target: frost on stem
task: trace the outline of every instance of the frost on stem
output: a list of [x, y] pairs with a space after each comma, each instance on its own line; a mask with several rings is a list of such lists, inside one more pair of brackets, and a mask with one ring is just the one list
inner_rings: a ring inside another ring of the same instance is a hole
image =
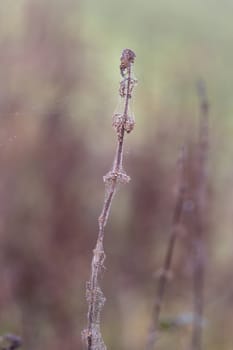
[[116, 112], [113, 117], [113, 125], [116, 131], [118, 140], [115, 157], [112, 168], [103, 178], [105, 185], [105, 197], [101, 213], [98, 220], [99, 224], [99, 229], [97, 241], [95, 249], [93, 251], [93, 256], [91, 266], [91, 274], [90, 279], [87, 283], [86, 288], [86, 297], [88, 305], [87, 327], [82, 333], [82, 337], [87, 349], [88, 350], [106, 350], [106, 347], [102, 338], [100, 327], [100, 315], [105, 302], [105, 298], [101, 289], [99, 281], [104, 269], [105, 254], [103, 245], [104, 235], [104, 231], [109, 215], [113, 198], [116, 192], [117, 187], [121, 184], [125, 184], [129, 182], [130, 178], [123, 169], [123, 145], [125, 132], [129, 133], [133, 130], [135, 122], [134, 121], [134, 117], [130, 109], [129, 101], [132, 96], [133, 89], [136, 84], [136, 79], [132, 77], [132, 65], [136, 56], [134, 52], [128, 48], [122, 51], [120, 70], [123, 79], [120, 83], [119, 93], [120, 97], [121, 109]]
[[[100, 314], [105, 302], [106, 298], [105, 298], [101, 289], [98, 284], [96, 286], [94, 290], [91, 282], [87, 282], [86, 287], [86, 298], [89, 305], [93, 305], [91, 310], [93, 319], [92, 318], [92, 322], [91, 329], [86, 329], [82, 332], [82, 336], [83, 340], [87, 343], [87, 347], [88, 349], [97, 350], [103, 350], [107, 349], [102, 338], [101, 332], [100, 329]], [[94, 298], [94, 304], [93, 301], [93, 296]]]
[[115, 182], [121, 184], [127, 184], [130, 180], [130, 178], [123, 169], [122, 169], [118, 171], [114, 171], [112, 170], [106, 174], [103, 178], [107, 188], [112, 186]]
[[113, 169], [108, 172], [103, 178], [105, 185], [105, 196], [103, 209], [98, 221], [99, 221], [99, 228], [100, 230], [104, 228], [107, 222], [111, 206], [111, 204], [117, 189], [118, 184], [126, 184], [130, 181], [130, 177], [127, 175], [123, 169], [117, 170], [119, 171]]

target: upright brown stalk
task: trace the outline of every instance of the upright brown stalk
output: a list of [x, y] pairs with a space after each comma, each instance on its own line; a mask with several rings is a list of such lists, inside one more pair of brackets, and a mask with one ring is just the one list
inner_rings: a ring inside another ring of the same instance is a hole
[[198, 147], [197, 170], [197, 186], [194, 201], [194, 205], [193, 230], [193, 240], [192, 244], [193, 260], [193, 304], [194, 312], [192, 338], [192, 350], [202, 350], [202, 326], [204, 302], [204, 286], [205, 264], [205, 257], [204, 236], [206, 228], [206, 210], [207, 188], [207, 179], [208, 175], [207, 173], [208, 151], [208, 114], [209, 106], [204, 83], [201, 81], [198, 85], [198, 93], [200, 104], [200, 117], [199, 138]]
[[152, 320], [149, 332], [148, 339], [146, 347], [147, 350], [152, 350], [155, 346], [158, 334], [159, 328], [159, 320], [161, 309], [162, 302], [164, 297], [166, 284], [169, 277], [171, 273], [170, 272], [173, 254], [178, 232], [178, 228], [181, 223], [183, 207], [184, 198], [186, 185], [185, 176], [184, 172], [185, 160], [184, 148], [182, 148], [180, 152], [180, 156], [178, 161], [179, 169], [178, 179], [177, 194], [173, 216], [170, 235], [166, 253], [162, 269], [160, 273], [157, 287], [157, 291], [154, 304]]
[[122, 112], [113, 114], [113, 125], [117, 132], [118, 140], [114, 163], [111, 170], [104, 176], [105, 190], [105, 199], [103, 205], [102, 211], [98, 220], [99, 224], [99, 229], [97, 241], [93, 254], [90, 279], [87, 284], [86, 295], [88, 303], [87, 328], [83, 332], [83, 336], [87, 350], [105, 350], [106, 348], [100, 330], [100, 314], [105, 302], [105, 298], [99, 284], [100, 275], [104, 268], [105, 253], [103, 245], [105, 228], [108, 218], [113, 198], [116, 192], [118, 184], [124, 184], [129, 182], [130, 178], [123, 169], [122, 160], [123, 162], [123, 148], [125, 131], [128, 133], [133, 130], [134, 124], [134, 119], [129, 113], [129, 101], [136, 81], [132, 76], [132, 65], [136, 56], [134, 52], [130, 49], [126, 49], [122, 52], [120, 69], [123, 79], [120, 84], [119, 94], [124, 107]]

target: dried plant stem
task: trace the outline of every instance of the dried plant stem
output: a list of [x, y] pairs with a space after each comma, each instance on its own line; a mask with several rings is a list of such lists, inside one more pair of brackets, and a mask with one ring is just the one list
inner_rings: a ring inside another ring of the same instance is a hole
[[185, 160], [184, 157], [184, 148], [181, 149], [178, 165], [179, 164], [178, 186], [177, 195], [173, 216], [170, 236], [164, 261], [162, 269], [159, 275], [157, 290], [155, 301], [153, 309], [153, 314], [146, 347], [147, 350], [152, 350], [155, 346], [159, 330], [159, 320], [163, 298], [164, 298], [166, 283], [171, 274], [171, 266], [172, 260], [175, 244], [177, 238], [179, 225], [181, 224], [182, 215], [184, 198], [186, 185], [185, 186], [184, 167]]
[[194, 211], [194, 219], [193, 250], [193, 304], [194, 312], [192, 338], [192, 350], [202, 350], [202, 326], [204, 302], [204, 290], [205, 268], [205, 256], [204, 235], [206, 226], [205, 222], [206, 212], [207, 186], [207, 180], [208, 176], [207, 172], [208, 152], [208, 111], [209, 107], [206, 92], [205, 86], [203, 82], [199, 82], [198, 87], [198, 92], [200, 103], [200, 118], [199, 139], [198, 158], [197, 171], [198, 169], [197, 180], [198, 185], [196, 192], [196, 207]]
[[112, 201], [117, 189], [118, 184], [129, 182], [130, 179], [124, 171], [122, 166], [123, 154], [123, 148], [125, 131], [130, 132], [133, 128], [133, 122], [130, 118], [128, 111], [129, 107], [129, 101], [135, 81], [131, 76], [131, 66], [134, 62], [135, 54], [130, 49], [125, 49], [122, 54], [121, 59], [121, 72], [124, 78], [120, 86], [120, 95], [124, 102], [124, 109], [123, 114], [119, 115], [117, 121], [114, 118], [113, 125], [117, 132], [118, 140], [114, 163], [112, 169], [104, 176], [105, 188], [105, 198], [99, 221], [99, 231], [96, 246], [93, 252], [93, 257], [91, 267], [91, 275], [90, 280], [87, 284], [87, 292], [86, 290], [88, 305], [88, 317], [87, 329], [83, 332], [83, 336], [85, 339], [87, 350], [105, 350], [106, 348], [100, 330], [100, 314], [105, 301], [105, 298], [100, 287], [99, 280], [104, 267], [105, 254], [103, 245], [105, 228], [111, 207]]
[[207, 194], [208, 176], [208, 165], [209, 143], [209, 105], [205, 85], [203, 81], [200, 81], [198, 85], [198, 92], [200, 103], [200, 115], [199, 138], [199, 149], [198, 160], [199, 164], [198, 166], [199, 170], [198, 179], [199, 186], [197, 194], [198, 205], [201, 211], [206, 209]]

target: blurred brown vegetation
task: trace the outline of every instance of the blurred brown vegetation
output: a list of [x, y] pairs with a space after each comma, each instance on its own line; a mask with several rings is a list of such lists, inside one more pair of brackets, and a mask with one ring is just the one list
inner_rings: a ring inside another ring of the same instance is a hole
[[[111, 165], [115, 142], [109, 114], [113, 111], [116, 96], [120, 50], [114, 58], [105, 57], [108, 50], [107, 39], [96, 41], [96, 35], [93, 31], [94, 40], [90, 43], [88, 30], [93, 14], [85, 3], [71, 1], [20, 1], [13, 12], [11, 5], [1, 5], [2, 32], [0, 39], [0, 165], [0, 323], [1, 333], [12, 332], [22, 335], [26, 349], [81, 349], [81, 330], [85, 327], [87, 308], [85, 297], [85, 284], [89, 277], [90, 264], [97, 233], [97, 220], [103, 200], [102, 177]], [[132, 180], [128, 186], [122, 187], [116, 197], [107, 227], [105, 247], [107, 256], [103, 287], [107, 299], [102, 318], [103, 335], [110, 349], [141, 349], [145, 341], [151, 314], [157, 273], [162, 263], [168, 240], [174, 203], [176, 180], [176, 163], [179, 147], [184, 143], [189, 145], [190, 162], [188, 166], [189, 182], [195, 181], [195, 164], [193, 160], [198, 134], [198, 101], [195, 90], [195, 80], [198, 76], [185, 78], [186, 71], [178, 64], [172, 73], [176, 83], [168, 89], [162, 87], [168, 94], [160, 99], [160, 95], [153, 96], [155, 76], [153, 71], [142, 73], [150, 55], [143, 56], [144, 47], [140, 52], [137, 62], [141, 76], [135, 109], [138, 129], [127, 140], [125, 163]], [[226, 151], [229, 141], [223, 137], [231, 122], [222, 127], [213, 119], [210, 123], [210, 176], [208, 188], [208, 229], [205, 233], [206, 253], [205, 310], [204, 341], [206, 349], [230, 349], [233, 345], [231, 336], [233, 291], [231, 264], [232, 223], [232, 171]], [[192, 313], [192, 265], [190, 257], [190, 237], [184, 229], [177, 242], [173, 264], [173, 278], [167, 289], [162, 315], [171, 319]], [[158, 349], [185, 349], [190, 343], [191, 322], [187, 321], [182, 326], [162, 331]], [[218, 88], [210, 86], [210, 105]], [[216, 104], [217, 111], [225, 111], [227, 102], [222, 109]], [[220, 144], [225, 154], [221, 159]], [[171, 88], [178, 91], [171, 96]], [[216, 113], [211, 104], [211, 114]], [[122, 46], [126, 41], [119, 39]], [[98, 44], [104, 52], [98, 51]]]

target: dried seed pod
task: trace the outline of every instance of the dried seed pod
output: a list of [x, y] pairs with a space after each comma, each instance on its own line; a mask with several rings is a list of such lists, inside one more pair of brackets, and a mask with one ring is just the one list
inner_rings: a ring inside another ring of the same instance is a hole
[[121, 56], [120, 61], [121, 61], [120, 68], [121, 75], [124, 77], [126, 73], [127, 68], [131, 65], [130, 64], [134, 63], [134, 60], [136, 56], [134, 52], [132, 50], [128, 49], [124, 49]]
[[133, 118], [129, 116], [126, 120], [124, 124], [124, 128], [127, 133], [129, 133], [133, 130], [135, 123], [134, 118]]

